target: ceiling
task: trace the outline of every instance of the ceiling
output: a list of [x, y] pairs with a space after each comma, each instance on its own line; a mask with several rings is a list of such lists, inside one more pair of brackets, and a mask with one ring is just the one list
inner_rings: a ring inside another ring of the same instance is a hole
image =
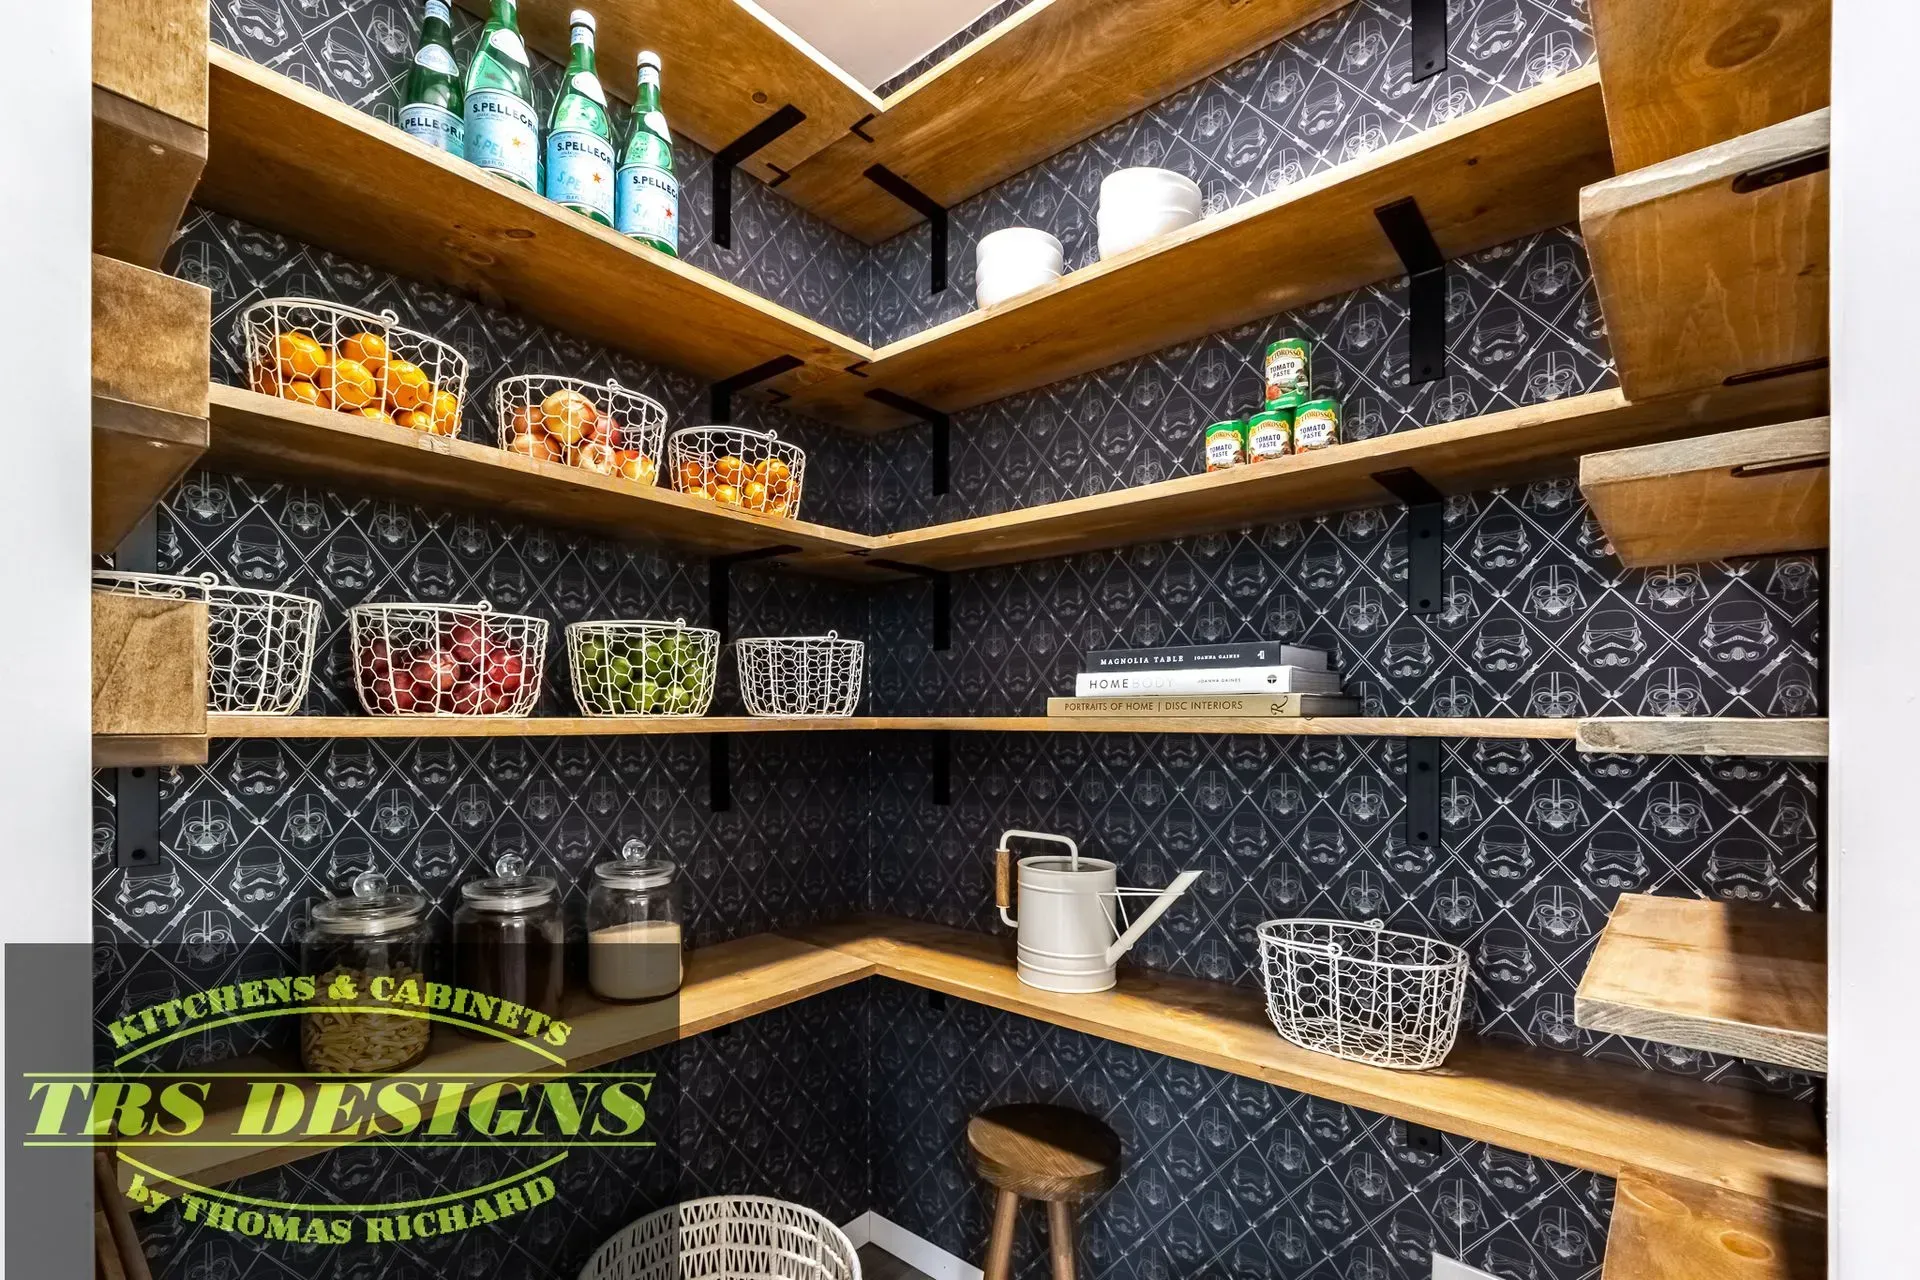
[[997, 0], [757, 0], [761, 7], [864, 85], [871, 89], [916, 61], [994, 6]]

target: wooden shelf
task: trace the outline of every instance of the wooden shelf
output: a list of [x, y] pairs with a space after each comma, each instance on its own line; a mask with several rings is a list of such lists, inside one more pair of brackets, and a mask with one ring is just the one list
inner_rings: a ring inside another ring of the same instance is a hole
[[94, 767], [149, 765], [204, 764], [207, 758], [207, 606], [203, 602], [95, 592], [92, 597], [92, 713]]
[[159, 267], [207, 159], [208, 69], [204, 53], [210, 29], [206, 0], [103, 0], [93, 6], [93, 249], [99, 253], [147, 267]]
[[1690, 717], [1610, 717], [1579, 720], [1577, 742], [1580, 752], [1825, 759], [1828, 754], [1828, 719], [1823, 718]]
[[1775, 0], [1694, 0], [1681, 5], [1668, 0], [1590, 0], [1597, 56], [1605, 87], [1614, 159], [1622, 173], [1643, 168], [1829, 105], [1831, 4], [1826, 0], [1784, 3]]
[[1826, 1072], [1827, 940], [1823, 914], [1720, 901], [1627, 894], [1620, 897], [1588, 963], [1575, 999], [1575, 1024], [1589, 1030], [1633, 1036], [1704, 1051], [1730, 1054], [1806, 1071]]
[[1621, 562], [1630, 568], [1825, 548], [1829, 539], [1830, 419], [1819, 418], [1585, 456], [1580, 461], [1580, 487]]
[[207, 404], [208, 342], [212, 295], [202, 286], [95, 254], [92, 273], [92, 546], [96, 554], [109, 553], [200, 457], [208, 444]]
[[[1803, 367], [1828, 357], [1828, 177], [1824, 158], [1829, 139], [1829, 112], [1825, 109], [1589, 187], [1580, 194], [1580, 220], [1621, 382], [1627, 397], [1642, 399], [1765, 378], [1775, 371]], [[1793, 164], [1806, 157], [1819, 156], [1819, 169], [1804, 173]]]
[[[623, 539], [654, 538], [703, 554], [721, 554], [786, 545], [812, 552], [816, 572], [849, 576], [873, 576], [856, 557], [867, 551], [872, 539], [809, 522], [754, 516], [675, 492], [518, 455], [488, 445], [441, 437], [215, 383], [210, 390], [212, 431], [209, 463], [226, 470], [349, 484], [352, 490], [513, 516]], [[468, 414], [485, 415], [492, 406], [469, 405]]]
[[1450, 259], [1575, 219], [1578, 188], [1611, 172], [1598, 74], [1588, 67], [1201, 222], [1125, 254], [1072, 272], [1055, 284], [984, 311], [975, 311], [881, 348], [860, 378], [828, 380], [798, 394], [795, 405], [867, 429], [897, 425], [904, 417], [865, 399], [867, 389], [884, 388], [952, 413], [1405, 273], [1405, 268], [1374, 217], [1373, 209], [1404, 196], [1416, 197], [1444, 256]]
[[198, 203], [375, 266], [517, 308], [543, 324], [708, 378], [725, 378], [787, 354], [806, 362], [801, 368], [759, 385], [787, 390], [872, 357], [865, 345], [625, 237], [409, 138], [397, 129], [217, 46], [211, 48], [210, 153]]
[[1824, 1142], [1812, 1108], [1790, 1101], [1566, 1054], [1466, 1039], [1436, 1071], [1416, 1074], [1363, 1066], [1297, 1048], [1275, 1035], [1258, 992], [1124, 968], [1117, 989], [1093, 995], [1065, 995], [1027, 986], [1018, 981], [1012, 961], [1012, 940], [927, 924], [867, 919], [797, 932], [796, 937], [870, 962], [878, 975], [1121, 1043], [1611, 1176], [1635, 1167], [1756, 1196], [1778, 1195], [1783, 1188], [1816, 1189], [1825, 1186]]
[[1827, 1280], [1827, 1232], [1823, 1196], [1783, 1192], [1765, 1199], [1635, 1169], [1618, 1180], [1601, 1280]]

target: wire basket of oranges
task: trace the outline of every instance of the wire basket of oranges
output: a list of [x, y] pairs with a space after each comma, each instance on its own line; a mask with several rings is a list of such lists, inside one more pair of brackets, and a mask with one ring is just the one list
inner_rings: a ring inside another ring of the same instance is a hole
[[719, 652], [719, 633], [712, 629], [689, 626], [681, 619], [674, 621], [595, 621], [572, 623], [566, 629], [569, 666], [576, 700], [584, 715], [705, 715], [713, 699]]
[[805, 453], [795, 445], [779, 440], [776, 434], [718, 425], [681, 428], [667, 439], [667, 464], [675, 489], [757, 515], [792, 517], [798, 515], [804, 471]]
[[495, 403], [501, 448], [538, 460], [568, 464], [603, 475], [617, 476], [646, 485], [655, 485], [665, 432], [666, 411], [657, 401], [610, 381], [598, 384], [575, 378], [541, 375], [520, 375], [502, 379], [495, 388]]
[[315, 299], [291, 297], [262, 300], [246, 309], [242, 318], [252, 390], [448, 437], [458, 436], [468, 370], [467, 359], [446, 343], [400, 326], [395, 312], [373, 313]]
[[387, 716], [528, 716], [540, 695], [549, 626], [542, 618], [493, 612], [488, 602], [473, 604], [361, 604], [348, 610], [357, 694], [367, 714]]

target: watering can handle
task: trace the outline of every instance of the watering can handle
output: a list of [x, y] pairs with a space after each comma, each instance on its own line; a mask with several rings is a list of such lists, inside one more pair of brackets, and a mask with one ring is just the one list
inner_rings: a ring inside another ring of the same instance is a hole
[[1010, 851], [1003, 845], [995, 850], [995, 883], [996, 905], [1003, 912], [1011, 909], [1012, 904], [1010, 869]]

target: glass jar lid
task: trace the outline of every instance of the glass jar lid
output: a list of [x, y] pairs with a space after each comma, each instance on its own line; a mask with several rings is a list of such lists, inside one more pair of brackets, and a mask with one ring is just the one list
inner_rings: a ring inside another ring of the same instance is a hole
[[323, 901], [313, 908], [311, 919], [315, 932], [337, 936], [376, 937], [402, 932], [418, 924], [427, 910], [428, 900], [421, 894], [405, 889], [390, 889], [386, 877], [377, 871], [368, 870], [352, 882], [352, 895]]
[[555, 881], [548, 877], [527, 874], [527, 862], [516, 854], [508, 853], [501, 856], [495, 864], [496, 875], [469, 882], [462, 887], [462, 898], [472, 906], [501, 911], [526, 911], [546, 904], [553, 900], [557, 887]]
[[629, 839], [622, 847], [618, 857], [596, 864], [594, 874], [597, 880], [612, 887], [637, 890], [661, 887], [669, 883], [677, 873], [677, 865], [671, 861], [647, 858], [645, 845], [639, 839]]

